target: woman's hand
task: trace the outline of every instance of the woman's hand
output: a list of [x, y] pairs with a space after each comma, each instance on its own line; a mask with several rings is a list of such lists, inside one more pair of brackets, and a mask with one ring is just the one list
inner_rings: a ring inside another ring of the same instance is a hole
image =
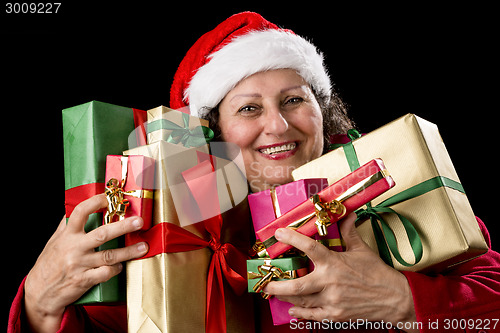
[[59, 328], [65, 307], [80, 298], [88, 289], [97, 284], [106, 281], [120, 272], [123, 266], [121, 262], [140, 257], [146, 254], [148, 250], [147, 244], [141, 243], [123, 248], [95, 252], [94, 249], [108, 241], [141, 228], [143, 224], [141, 217], [131, 217], [119, 222], [102, 226], [88, 233], [84, 232], [84, 227], [90, 214], [107, 206], [106, 195], [100, 194], [80, 203], [74, 210], [67, 224], [64, 216], [56, 231], [46, 245], [27, 277], [25, 284], [25, 308], [28, 321], [35, 332], [55, 332]]
[[266, 293], [277, 296], [281, 300], [289, 302], [296, 305], [290, 309], [290, 314], [295, 317], [319, 321], [326, 319], [337, 322], [361, 319], [369, 321], [380, 321], [391, 322], [394, 326], [398, 323], [415, 322], [416, 318], [411, 291], [408, 283], [404, 275], [385, 264], [368, 246], [361, 238], [354, 225], [356, 214], [351, 214], [341, 222], [340, 229], [343, 238], [346, 244], [346, 252], [334, 252], [310, 238], [290, 229], [278, 229], [275, 234], [278, 241], [291, 245], [304, 252], [313, 262], [315, 266], [314, 271], [303, 277], [287, 281], [277, 281], [271, 282], [263, 289]]

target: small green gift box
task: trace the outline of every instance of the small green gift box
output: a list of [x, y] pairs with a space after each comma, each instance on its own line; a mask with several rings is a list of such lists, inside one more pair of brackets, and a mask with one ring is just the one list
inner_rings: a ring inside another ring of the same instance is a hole
[[261, 292], [265, 285], [271, 281], [277, 281], [296, 278], [308, 274], [308, 258], [303, 256], [296, 256], [294, 257], [272, 259], [251, 259], [247, 260], [247, 268], [248, 290], [249, 293]]
[[289, 315], [288, 311], [293, 305], [290, 303], [284, 302], [261, 291], [270, 281], [277, 281], [297, 278], [306, 275], [309, 270], [308, 258], [303, 256], [290, 257], [273, 259], [255, 259], [247, 260], [248, 293], [253, 293], [260, 292], [262, 297], [269, 300], [269, 304], [273, 323], [275, 325], [280, 325], [289, 324], [293, 318]]

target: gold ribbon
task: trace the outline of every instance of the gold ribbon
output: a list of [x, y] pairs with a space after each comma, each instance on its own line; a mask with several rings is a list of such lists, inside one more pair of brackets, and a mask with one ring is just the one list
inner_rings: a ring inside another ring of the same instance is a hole
[[262, 297], [265, 299], [269, 299], [271, 296], [261, 291], [266, 285], [274, 279], [293, 279], [297, 278], [297, 270], [283, 271], [279, 268], [275, 266], [269, 264], [265, 264], [258, 267], [258, 273], [252, 272], [247, 272], [247, 277], [249, 280], [259, 278], [261, 279], [253, 286], [253, 290], [257, 293], [261, 293]]
[[[260, 240], [256, 240], [256, 241], [252, 247], [249, 251], [249, 257], [254, 258], [267, 259], [271, 259], [264, 245]], [[304, 252], [301, 251], [295, 248], [291, 248], [291, 249], [273, 259], [288, 257], [293, 256], [305, 256]], [[333, 245], [327, 245], [329, 240], [323, 240], [322, 243], [326, 246], [335, 246]], [[340, 242], [340, 239], [332, 239], [332, 241], [336, 241]]]
[[105, 192], [108, 203], [107, 210], [104, 217], [104, 224], [108, 224], [111, 223], [115, 215], [119, 216], [119, 220], [123, 220], [130, 201], [123, 196], [128, 195], [137, 198], [153, 199], [153, 191], [149, 190], [136, 190], [124, 191], [124, 187], [127, 179], [128, 169], [128, 157], [122, 155], [121, 160], [122, 178], [120, 182], [115, 178], [110, 178], [106, 184]]
[[315, 223], [317, 227], [319, 236], [326, 236], [328, 233], [326, 228], [332, 225], [330, 213], [339, 215], [338, 219], [342, 218], [346, 213], [346, 209], [344, 205], [340, 201], [336, 200], [331, 201], [325, 203], [321, 201], [319, 195], [315, 194], [309, 199], [313, 202], [315, 209], [316, 221]]
[[276, 218], [280, 217], [282, 215], [279, 203], [278, 198], [276, 194], [276, 191], [274, 187], [273, 186], [270, 190], [270, 195], [272, 203]]
[[[328, 234], [327, 229], [332, 224], [331, 220], [332, 220], [330, 213], [339, 215], [338, 220], [343, 217], [346, 213], [346, 208], [341, 202], [341, 200], [345, 200], [345, 198], [333, 200], [329, 202], [323, 202], [318, 194], [314, 194], [309, 200], [313, 203], [315, 211], [309, 214], [302, 218], [291, 223], [286, 227], [295, 230], [304, 225], [314, 217], [316, 217], [315, 225], [317, 226], [319, 236], [325, 236]], [[273, 236], [272, 238], [263, 242], [263, 243], [266, 248], [276, 243], [276, 242]]]
[[266, 258], [270, 258], [265, 247], [261, 241], [260, 240], [256, 240], [256, 241], [249, 252], [249, 256], [251, 257]]
[[314, 215], [318, 218], [315, 223], [318, 229], [318, 234], [321, 236], [326, 236], [327, 232], [326, 228], [332, 224], [329, 212], [340, 216], [336, 219], [339, 220], [346, 214], [346, 209], [342, 202], [359, 193], [376, 182], [388, 176], [389, 175], [386, 168], [359, 182], [347, 190], [335, 199], [329, 202], [322, 202], [318, 194], [316, 194], [309, 199], [314, 203], [315, 212], [308, 215], [302, 219], [291, 223], [288, 227], [297, 228], [310, 220]]

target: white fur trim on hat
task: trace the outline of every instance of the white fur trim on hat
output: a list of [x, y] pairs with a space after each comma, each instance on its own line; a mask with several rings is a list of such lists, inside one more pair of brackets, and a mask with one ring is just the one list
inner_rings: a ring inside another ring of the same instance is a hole
[[331, 93], [331, 86], [330, 79], [323, 64], [323, 57], [314, 45], [298, 35], [282, 30], [269, 29], [269, 30], [254, 31], [235, 38], [229, 43], [209, 56], [209, 62], [200, 68], [193, 77], [188, 87], [184, 92], [184, 100], [189, 102], [191, 115], [200, 116], [206, 115], [208, 111], [219, 104], [229, 91], [233, 89], [240, 81], [256, 73], [268, 70], [289, 68], [295, 70], [318, 93], [329, 97]]

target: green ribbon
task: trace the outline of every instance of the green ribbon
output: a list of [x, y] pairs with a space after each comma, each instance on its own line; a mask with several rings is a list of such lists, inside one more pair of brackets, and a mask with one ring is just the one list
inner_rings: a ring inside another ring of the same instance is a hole
[[[367, 203], [367, 209], [360, 209], [356, 211], [357, 217], [356, 224], [358, 225], [364, 220], [368, 218], [370, 219], [380, 256], [386, 264], [394, 267], [391, 256], [391, 253], [400, 264], [406, 267], [410, 267], [416, 265], [421, 259], [423, 255], [423, 246], [419, 234], [411, 222], [405, 217], [389, 207], [398, 203], [414, 198], [441, 187], [448, 187], [464, 193], [464, 190], [461, 184], [446, 177], [438, 176], [420, 183], [400, 192], [385, 200], [376, 206], [372, 207], [371, 203]], [[396, 238], [393, 231], [384, 219], [379, 215], [382, 213], [389, 213], [396, 214], [403, 225], [416, 261], [412, 264], [405, 261], [401, 256], [398, 247]], [[352, 172], [359, 167], [359, 162], [352, 141], [362, 136], [357, 130], [353, 129], [348, 131], [348, 136], [351, 141], [345, 144], [340, 144], [330, 145], [331, 150], [343, 146], [345, 155]]]
[[360, 164], [356, 152], [352, 143], [352, 141], [361, 137], [361, 133], [355, 129], [351, 129], [347, 131], [347, 135], [351, 141], [345, 144], [330, 144], [329, 149], [332, 150], [340, 147], [344, 147], [344, 151], [351, 171], [352, 172], [360, 167]]
[[209, 143], [214, 137], [214, 132], [209, 128], [205, 126], [198, 126], [192, 129], [189, 129], [189, 122], [190, 116], [183, 112], [182, 117], [184, 127], [166, 119], [159, 119], [147, 124], [147, 134], [157, 130], [164, 129], [172, 131], [166, 140], [167, 142], [176, 144], [180, 143], [188, 148], [193, 147], [198, 147]]

